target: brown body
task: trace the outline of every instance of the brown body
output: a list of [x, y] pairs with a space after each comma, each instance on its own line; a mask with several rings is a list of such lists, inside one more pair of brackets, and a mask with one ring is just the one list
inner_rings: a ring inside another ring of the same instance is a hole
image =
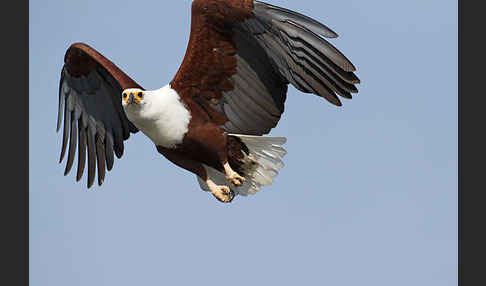
[[168, 159], [177, 165], [186, 169], [196, 174], [204, 180], [206, 180], [207, 176], [201, 163], [211, 167], [219, 171], [224, 171], [223, 164], [227, 161], [233, 169], [240, 173], [244, 172], [241, 168], [243, 156], [243, 152], [248, 153], [248, 148], [236, 137], [230, 136], [220, 127], [213, 122], [205, 111], [198, 104], [188, 105], [192, 117], [189, 124], [188, 131], [184, 137], [183, 142], [174, 149], [160, 146], [156, 146], [158, 151]]
[[196, 174], [206, 181], [207, 177], [201, 162], [218, 170], [222, 170], [223, 166], [221, 162], [226, 160], [227, 156], [226, 150], [227, 136], [225, 132], [217, 125], [212, 122], [207, 114], [198, 104], [188, 104], [188, 108], [191, 114], [191, 119], [188, 127], [188, 131], [184, 137], [182, 144], [177, 145], [175, 149], [157, 146], [157, 150], [168, 159], [177, 165], [186, 169]]

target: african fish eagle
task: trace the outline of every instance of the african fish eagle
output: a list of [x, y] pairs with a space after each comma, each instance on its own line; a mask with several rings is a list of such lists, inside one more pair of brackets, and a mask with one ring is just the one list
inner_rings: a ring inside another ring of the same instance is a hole
[[68, 152], [65, 176], [70, 172], [78, 146], [77, 182], [83, 177], [87, 157], [88, 189], [93, 185], [97, 168], [98, 185], [103, 183], [106, 171], [113, 169], [114, 155], [121, 159], [124, 149], [124, 141], [140, 130], [154, 143], [159, 153], [175, 164], [195, 174], [202, 189], [211, 192], [220, 202], [229, 203], [237, 195], [255, 194], [261, 186], [270, 185], [283, 164], [282, 159], [286, 152], [282, 147], [286, 140], [282, 137], [263, 136], [276, 126], [284, 110], [287, 88], [289, 83], [302, 92], [315, 94], [324, 98], [335, 105], [342, 106], [338, 96], [349, 98], [358, 91], [355, 85], [361, 82], [354, 73], [355, 67], [347, 58], [325, 39], [339, 37], [334, 31], [313, 19], [290, 10], [253, 0], [195, 0], [192, 4], [191, 30], [188, 46], [181, 66], [170, 83], [157, 90], [145, 90], [109, 60], [93, 48], [83, 43], [72, 44], [66, 52], [60, 80], [57, 130], [64, 124], [60, 163]]

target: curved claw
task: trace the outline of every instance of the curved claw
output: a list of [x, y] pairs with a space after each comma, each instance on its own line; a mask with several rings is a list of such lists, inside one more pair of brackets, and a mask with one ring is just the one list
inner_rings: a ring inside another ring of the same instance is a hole
[[211, 191], [214, 197], [216, 197], [220, 202], [225, 203], [229, 203], [234, 199], [235, 195], [234, 193], [229, 187], [225, 186], [213, 186], [215, 187], [211, 188]]
[[246, 179], [238, 174], [239, 173], [233, 172], [231, 175], [226, 177], [227, 179], [232, 185], [237, 187], [242, 185], [245, 181]]
[[236, 187], [240, 186], [244, 183], [246, 179], [240, 175], [232, 169], [228, 162], [227, 161], [224, 165], [223, 163], [224, 171], [225, 169], [226, 178], [232, 185]]

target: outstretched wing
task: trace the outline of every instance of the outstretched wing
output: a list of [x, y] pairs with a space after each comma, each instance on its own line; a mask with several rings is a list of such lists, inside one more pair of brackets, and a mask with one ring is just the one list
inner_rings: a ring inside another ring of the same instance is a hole
[[68, 146], [68, 154], [65, 175], [69, 173], [72, 167], [77, 145], [78, 147], [78, 156], [77, 181], [81, 180], [85, 167], [87, 149], [88, 165], [88, 189], [93, 185], [96, 167], [98, 165], [98, 185], [102, 184], [105, 177], [105, 169], [111, 170], [114, 162], [114, 153], [119, 158], [123, 155], [124, 147], [123, 141], [129, 138], [130, 132], [134, 133], [139, 130], [127, 119], [121, 104], [121, 95], [123, 90], [127, 88], [142, 88], [110, 61], [94, 49], [83, 43], [77, 43], [70, 46], [65, 55], [61, 76], [59, 90], [59, 104], [57, 130], [58, 132], [64, 117], [64, 127], [60, 160], [62, 162]]
[[348, 59], [324, 38], [337, 38], [337, 34], [327, 27], [313, 19], [295, 12], [258, 1], [246, 0], [195, 0], [192, 5], [191, 35], [184, 59], [171, 85], [187, 103], [194, 102], [202, 106], [212, 120], [223, 127], [227, 131], [233, 133], [260, 135], [268, 133], [277, 124], [284, 109], [284, 104], [289, 83], [301, 91], [318, 95], [338, 106], [342, 105], [337, 95], [347, 98], [352, 98], [351, 93], [358, 93], [355, 84], [360, 82], [354, 73], [355, 67]]

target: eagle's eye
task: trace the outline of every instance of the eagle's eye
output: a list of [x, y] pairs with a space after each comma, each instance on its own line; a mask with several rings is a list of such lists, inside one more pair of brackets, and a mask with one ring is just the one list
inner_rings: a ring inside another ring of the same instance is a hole
[[143, 96], [143, 93], [142, 92], [138, 92], [137, 96], [140, 98], [144, 97]]
[[125, 98], [127, 97], [127, 94], [125, 93], [122, 94], [124, 99]]

